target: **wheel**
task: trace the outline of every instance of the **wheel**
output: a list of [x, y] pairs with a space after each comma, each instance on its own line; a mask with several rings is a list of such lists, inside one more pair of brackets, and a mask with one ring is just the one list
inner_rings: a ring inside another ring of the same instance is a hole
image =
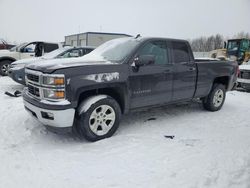
[[207, 97], [203, 99], [203, 106], [206, 110], [211, 111], [217, 111], [221, 109], [223, 105], [225, 100], [226, 94], [225, 86], [221, 84], [214, 84], [213, 88], [212, 89]]
[[5, 76], [9, 75], [8, 74], [9, 67], [12, 62], [9, 60], [3, 60], [5, 61], [1, 61], [0, 64], [0, 75]]
[[92, 100], [93, 98], [86, 103], [86, 101], [84, 101], [80, 104], [78, 109], [76, 110], [81, 113], [76, 118], [76, 130], [80, 138], [84, 138], [89, 141], [95, 141], [106, 138], [111, 137], [115, 132], [119, 126], [120, 119], [121, 115], [121, 110], [119, 104], [114, 99], [110, 97], [105, 97], [107, 98], [102, 98], [93, 103], [91, 103], [91, 105], [88, 109], [84, 110], [80, 109]]

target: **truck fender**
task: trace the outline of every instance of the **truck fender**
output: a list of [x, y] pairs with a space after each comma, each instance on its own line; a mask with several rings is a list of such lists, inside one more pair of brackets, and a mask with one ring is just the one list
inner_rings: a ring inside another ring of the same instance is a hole
[[82, 115], [81, 114], [86, 112], [91, 106], [93, 104], [97, 102], [102, 99], [107, 98], [108, 98], [108, 95], [94, 95], [96, 96], [92, 96], [84, 100], [80, 105], [77, 111], [78, 115]]
[[12, 62], [16, 61], [16, 59], [12, 57], [4, 56], [2, 57], [0, 57], [0, 62], [6, 60], [12, 61]]

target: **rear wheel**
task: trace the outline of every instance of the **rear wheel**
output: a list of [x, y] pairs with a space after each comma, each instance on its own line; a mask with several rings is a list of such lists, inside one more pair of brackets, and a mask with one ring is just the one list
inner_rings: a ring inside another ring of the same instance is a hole
[[[104, 98], [99, 100], [91, 105], [87, 110], [80, 113], [78, 117], [77, 116], [76, 126], [76, 130], [78, 134], [81, 138], [84, 138], [90, 141], [95, 141], [106, 138], [111, 137], [115, 132], [119, 126], [119, 123], [121, 114], [121, 110], [119, 104], [113, 98], [109, 97], [108, 98]], [[82, 109], [78, 109], [79, 112]], [[81, 104], [79, 108], [82, 106]], [[85, 102], [84, 100], [83, 103]]]
[[9, 67], [12, 62], [13, 61], [7, 60], [3, 60], [5, 61], [1, 61], [0, 64], [0, 75], [5, 76], [9, 75], [8, 74]]
[[206, 110], [213, 111], [217, 111], [221, 109], [223, 105], [225, 100], [226, 94], [225, 86], [221, 84], [214, 84], [214, 85], [211, 91], [207, 97], [203, 99], [203, 106]]

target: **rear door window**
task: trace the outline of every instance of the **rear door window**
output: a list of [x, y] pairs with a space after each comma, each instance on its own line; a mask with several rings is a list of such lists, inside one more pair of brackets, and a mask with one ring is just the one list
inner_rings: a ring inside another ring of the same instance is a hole
[[48, 53], [59, 48], [58, 44], [49, 43], [45, 43], [43, 44], [44, 46], [44, 52], [47, 53]]
[[91, 52], [92, 51], [94, 50], [92, 49], [88, 49], [88, 48], [83, 51], [86, 52], [82, 55], [85, 55]]

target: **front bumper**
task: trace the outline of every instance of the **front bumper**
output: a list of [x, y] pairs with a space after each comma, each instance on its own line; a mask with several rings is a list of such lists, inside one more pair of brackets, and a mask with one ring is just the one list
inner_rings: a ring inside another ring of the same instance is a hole
[[56, 128], [69, 128], [73, 126], [74, 119], [75, 113], [75, 109], [73, 108], [62, 110], [52, 110], [40, 108], [32, 104], [25, 100], [23, 100], [25, 108], [32, 116], [33, 117], [43, 124], [47, 126], [53, 127]]
[[237, 81], [239, 83], [250, 84], [250, 79], [248, 79], [238, 78]]

